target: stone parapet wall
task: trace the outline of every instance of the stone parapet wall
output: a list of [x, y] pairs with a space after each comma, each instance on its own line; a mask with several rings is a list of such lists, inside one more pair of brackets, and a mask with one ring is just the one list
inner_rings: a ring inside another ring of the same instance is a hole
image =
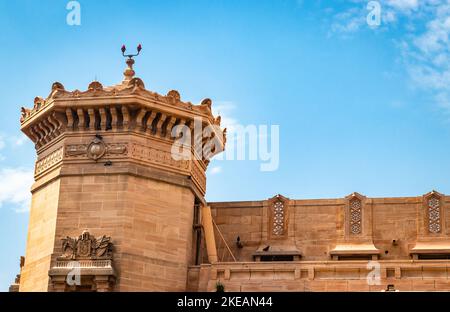
[[[354, 235], [348, 234], [348, 222], [346, 214], [348, 207], [346, 198], [331, 199], [293, 200], [286, 206], [287, 224], [287, 237], [280, 239], [271, 239], [268, 234], [271, 224], [268, 201], [227, 202], [215, 203], [209, 203], [213, 217], [227, 243], [238, 261], [253, 261], [253, 255], [260, 246], [295, 248], [300, 251], [304, 261], [331, 261], [331, 253], [337, 245], [350, 245], [372, 244], [378, 251], [380, 260], [407, 260], [411, 259], [410, 251], [421, 241], [450, 245], [450, 219], [450, 197], [441, 194], [441, 211], [440, 218], [442, 226], [440, 233], [430, 233], [427, 229], [427, 208], [425, 204], [425, 195], [414, 197], [388, 198], [364, 198], [362, 221], [366, 227], [361, 235]], [[238, 248], [236, 240], [239, 235], [242, 248]]]
[[188, 290], [199, 291], [215, 291], [216, 283], [220, 281], [225, 287], [225, 291], [312, 291], [381, 291], [386, 289], [388, 285], [393, 285], [398, 291], [450, 291], [450, 261], [443, 260], [423, 261], [382, 261], [378, 262], [380, 266], [380, 279], [378, 283], [368, 275], [375, 271], [373, 267], [368, 269], [368, 261], [308, 261], [267, 263], [259, 262], [225, 263], [190, 267], [188, 275], [189, 279]]

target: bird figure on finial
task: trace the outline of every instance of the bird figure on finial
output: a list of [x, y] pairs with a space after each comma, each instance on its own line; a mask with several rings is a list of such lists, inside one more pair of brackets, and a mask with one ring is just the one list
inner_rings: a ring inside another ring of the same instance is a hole
[[125, 69], [124, 74], [124, 81], [129, 81], [134, 77], [135, 73], [133, 69], [133, 66], [135, 62], [133, 58], [134, 57], [139, 55], [142, 49], [142, 45], [140, 43], [137, 47], [137, 53], [135, 54], [125, 54], [126, 50], [126, 46], [124, 45], [122, 45], [121, 49], [123, 57], [127, 57], [126, 63], [128, 66], [129, 67]]

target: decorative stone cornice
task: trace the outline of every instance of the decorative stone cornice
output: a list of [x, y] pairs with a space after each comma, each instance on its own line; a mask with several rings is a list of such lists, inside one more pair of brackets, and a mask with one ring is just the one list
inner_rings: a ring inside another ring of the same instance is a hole
[[[85, 160], [97, 161], [101, 159], [113, 160], [129, 158], [149, 163], [190, 176], [194, 184], [205, 194], [206, 188], [205, 171], [211, 157], [224, 149], [226, 138], [226, 129], [220, 129], [221, 117], [215, 118], [211, 111], [212, 101], [206, 98], [198, 105], [194, 105], [190, 102], [183, 102], [178, 91], [172, 90], [164, 96], [146, 89], [143, 80], [132, 76], [130, 79], [124, 79], [122, 83], [111, 87], [105, 87], [98, 81], [91, 82], [85, 91], [67, 91], [61, 83], [55, 82], [52, 86], [50, 94], [45, 98], [36, 97], [32, 109], [22, 108], [21, 130], [34, 142], [39, 155], [35, 170], [36, 178], [67, 160]], [[174, 127], [181, 125], [191, 132], [191, 160], [174, 160], [169, 149], [160, 150], [161, 142], [170, 147], [185, 135], [177, 132], [172, 136]], [[155, 140], [156, 144], [143, 144], [108, 140], [104, 142], [101, 138], [109, 134], [129, 134], [134, 133]], [[220, 146], [208, 154], [198, 155], [198, 150], [203, 151], [206, 144]], [[80, 144], [73, 140], [60, 146], [60, 138], [80, 136]], [[209, 137], [203, 137], [203, 131], [207, 126], [213, 131]], [[98, 138], [87, 142], [83, 137]], [[200, 123], [200, 131], [196, 130]], [[213, 139], [215, 144], [209, 144]], [[56, 144], [57, 148], [52, 147]]]
[[[32, 109], [22, 108], [21, 129], [35, 144], [37, 149], [41, 148], [63, 133], [81, 132], [96, 133], [110, 131], [115, 132], [119, 131], [124, 132], [134, 131], [143, 133], [170, 141], [176, 139], [171, 136], [173, 128], [178, 125], [184, 125], [194, 130], [194, 118], [199, 118], [203, 127], [212, 126], [214, 135], [210, 137], [219, 140], [224, 147], [226, 130], [220, 130], [220, 116], [216, 118], [212, 115], [211, 108], [212, 102], [209, 98], [204, 100], [198, 105], [181, 101], [179, 91], [171, 90], [164, 96], [145, 89], [143, 81], [139, 78], [133, 78], [129, 81], [124, 80], [122, 84], [104, 88], [100, 82], [95, 81], [90, 83], [86, 91], [67, 91], [61, 83], [55, 82], [47, 99], [36, 97]], [[208, 140], [202, 139], [202, 147]]]
[[125, 81], [121, 84], [104, 88], [100, 82], [96, 81], [91, 82], [86, 91], [75, 90], [73, 91], [67, 91], [61, 83], [57, 82], [53, 83], [50, 94], [44, 99], [40, 97], [36, 97], [34, 101], [34, 105], [32, 109], [22, 108], [21, 125], [25, 124], [35, 116], [44, 111], [55, 102], [61, 102], [64, 100], [70, 101], [74, 100], [78, 101], [84, 99], [99, 99], [112, 97], [116, 99], [128, 96], [139, 96], [145, 99], [153, 101], [162, 104], [174, 106], [187, 112], [191, 111], [196, 115], [201, 115], [209, 119], [212, 123], [216, 120], [212, 114], [211, 109], [212, 101], [209, 99], [204, 99], [200, 104], [195, 105], [190, 102], [182, 102], [178, 91], [174, 90], [169, 91], [165, 96], [145, 89], [144, 81], [136, 77], [128, 81]]
[[[212, 101], [206, 98], [197, 105], [182, 101], [179, 91], [173, 90], [164, 95], [147, 90], [142, 80], [134, 76], [133, 59], [126, 55], [128, 68], [125, 70], [123, 82], [106, 88], [98, 81], [91, 82], [85, 91], [75, 90], [69, 91], [59, 82], [54, 82], [47, 98], [36, 97], [32, 109], [22, 108], [21, 129], [35, 144], [38, 156], [35, 168], [35, 180], [53, 179], [61, 170], [65, 172], [64, 166], [80, 166], [87, 170], [86, 166], [95, 165], [97, 171], [103, 165], [106, 172], [120, 170], [112, 164], [129, 165], [136, 164], [178, 175], [187, 180], [197, 193], [204, 195], [206, 191], [206, 176], [205, 172], [211, 157], [224, 150], [226, 139], [226, 129], [220, 129], [221, 118], [213, 116], [211, 109]], [[39, 180], [39, 185], [45, 182]]]

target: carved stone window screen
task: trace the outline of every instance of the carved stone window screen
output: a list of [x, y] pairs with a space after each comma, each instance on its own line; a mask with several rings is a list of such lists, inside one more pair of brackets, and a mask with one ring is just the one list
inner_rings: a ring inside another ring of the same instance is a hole
[[284, 231], [285, 231], [284, 227], [285, 221], [285, 207], [283, 202], [281, 201], [277, 201], [273, 203], [273, 218], [272, 223], [273, 221], [272, 234], [275, 236], [280, 236], [284, 235]]
[[430, 233], [440, 233], [441, 231], [441, 205], [440, 198], [436, 196], [431, 196], [427, 201], [428, 223], [428, 229]]
[[350, 234], [355, 235], [361, 234], [362, 232], [362, 204], [361, 200], [357, 198], [354, 198], [350, 200], [349, 205], [349, 230]]

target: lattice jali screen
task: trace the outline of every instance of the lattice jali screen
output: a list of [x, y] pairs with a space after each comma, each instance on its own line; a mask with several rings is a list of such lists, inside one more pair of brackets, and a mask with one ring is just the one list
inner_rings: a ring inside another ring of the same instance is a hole
[[280, 236], [284, 235], [284, 228], [285, 218], [284, 203], [281, 201], [277, 201], [273, 203], [273, 220], [272, 234], [276, 236]]
[[362, 232], [362, 204], [361, 200], [357, 198], [354, 198], [350, 200], [349, 207], [349, 228], [350, 234], [361, 234]]
[[441, 231], [441, 205], [440, 198], [436, 197], [437, 196], [432, 196], [427, 200], [428, 222], [428, 229], [430, 233], [440, 233]]

